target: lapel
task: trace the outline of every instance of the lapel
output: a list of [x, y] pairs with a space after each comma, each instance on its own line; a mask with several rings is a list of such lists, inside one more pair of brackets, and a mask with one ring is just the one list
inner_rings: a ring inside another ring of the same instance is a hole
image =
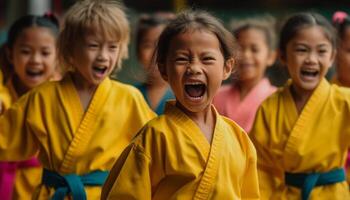
[[284, 107], [286, 108], [287, 113], [285, 114], [287, 118], [287, 123], [291, 123], [295, 122], [292, 128], [284, 150], [283, 158], [285, 166], [296, 166], [298, 162], [296, 159], [300, 157], [298, 153], [299, 150], [303, 144], [303, 140], [304, 141], [313, 134], [309, 127], [314, 123], [315, 116], [319, 115], [323, 108], [322, 107], [327, 100], [329, 96], [330, 90], [330, 85], [324, 78], [317, 87], [304, 107], [302, 111], [298, 117], [297, 114], [296, 107], [289, 90], [289, 86], [284, 96], [285, 103]]
[[66, 152], [63, 160], [60, 167], [59, 171], [64, 174], [71, 172], [75, 162], [76, 162], [77, 158], [84, 154], [84, 153], [88, 147], [88, 145], [92, 136], [96, 131], [95, 130], [99, 115], [101, 109], [103, 109], [104, 104], [108, 97], [109, 91], [112, 85], [111, 80], [107, 78], [98, 86], [85, 113], [84, 112], [77, 92], [70, 76], [66, 76], [66, 78], [64, 81], [60, 92], [64, 102], [64, 106], [67, 110], [67, 116], [75, 129], [72, 140]]
[[[212, 192], [219, 166], [220, 160], [222, 159], [223, 155], [223, 150], [222, 145], [224, 137], [223, 133], [224, 131], [222, 127], [223, 127], [223, 120], [217, 112], [215, 110], [216, 116], [216, 121], [212, 143], [209, 150], [206, 165], [204, 169], [204, 172], [199, 183], [194, 195], [193, 199], [197, 200], [204, 199], [209, 199], [210, 195]], [[203, 137], [205, 136], [202, 133]]]

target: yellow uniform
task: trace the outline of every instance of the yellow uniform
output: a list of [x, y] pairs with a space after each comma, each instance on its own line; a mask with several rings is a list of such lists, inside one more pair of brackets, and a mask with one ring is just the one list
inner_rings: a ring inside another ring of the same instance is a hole
[[[12, 199], [21, 199], [25, 200], [26, 199], [30, 200], [33, 193], [36, 187], [40, 184], [41, 180], [42, 169], [36, 159], [32, 158], [31, 160], [20, 162], [2, 162], [0, 165], [1, 175], [3, 183], [4, 184], [11, 179], [15, 178], [14, 179], [13, 191], [3, 191], [1, 192], [11, 193], [13, 194], [7, 194], [8, 196], [12, 196]], [[19, 99], [14, 87], [12, 79], [9, 79], [5, 85], [0, 89], [0, 100], [2, 101], [4, 110], [8, 109], [12, 103]]]
[[[324, 173], [337, 169], [343, 168], [346, 159], [347, 151], [350, 141], [350, 125], [348, 121], [350, 118], [350, 90], [333, 85], [331, 86], [324, 78], [313, 93], [300, 114], [298, 114], [294, 101], [290, 92], [291, 81], [284, 87], [267, 99], [262, 105], [259, 110], [252, 130], [250, 136], [256, 148], [258, 157], [258, 169], [261, 197], [261, 199], [300, 199], [301, 191], [298, 187], [287, 186], [285, 182], [285, 173], [314, 173], [320, 172]], [[338, 200], [350, 199], [347, 182], [343, 181], [333, 184], [314, 187], [310, 195], [310, 199], [324, 200]]]
[[[347, 178], [347, 182], [350, 183], [350, 149], [348, 152], [347, 162], [346, 162]], [[331, 80], [332, 83], [342, 87], [346, 87], [342, 85], [336, 76]]]
[[8, 85], [7, 86], [3, 84], [3, 79], [1, 69], [0, 71], [0, 105], [2, 110], [0, 110], [0, 114], [9, 107], [14, 100], [11, 99], [15, 98], [15, 100], [17, 96], [13, 89], [12, 90], [8, 88], [9, 86], [12, 87], [12, 84]]
[[[0, 117], [0, 160], [13, 161], [28, 159], [39, 150], [38, 157], [45, 169], [57, 172], [62, 175], [71, 174], [86, 174], [96, 170], [110, 170], [120, 153], [129, 143], [136, 133], [144, 124], [155, 116], [137, 89], [111, 80], [107, 78], [98, 86], [86, 111], [84, 112], [77, 92], [69, 74], [62, 81], [45, 83], [22, 97]], [[34, 199], [46, 199], [54, 193], [54, 188], [41, 185], [34, 195]], [[92, 186], [85, 188], [88, 199], [99, 199], [102, 187]]]
[[123, 153], [111, 171], [102, 191], [102, 199], [116, 199], [141, 200], [188, 199], [259, 199], [256, 164], [256, 152], [246, 133], [237, 125], [228, 119], [216, 114], [216, 123], [211, 146], [197, 125], [190, 118], [171, 103], [167, 103], [165, 114], [151, 121], [142, 129], [134, 140]]

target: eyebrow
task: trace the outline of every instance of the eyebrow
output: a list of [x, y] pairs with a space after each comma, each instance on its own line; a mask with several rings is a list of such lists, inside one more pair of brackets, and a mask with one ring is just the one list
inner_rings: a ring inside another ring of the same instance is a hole
[[[304, 43], [295, 43], [294, 46], [303, 46], [308, 47], [310, 46]], [[318, 44], [317, 47], [321, 47], [328, 46], [330, 45], [326, 43], [321, 43], [323, 44]]]

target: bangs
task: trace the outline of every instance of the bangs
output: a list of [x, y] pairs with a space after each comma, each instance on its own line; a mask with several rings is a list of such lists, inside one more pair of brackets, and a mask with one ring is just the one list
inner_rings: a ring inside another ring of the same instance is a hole
[[116, 1], [107, 1], [109, 0], [101, 1], [85, 0], [83, 1], [78, 1], [66, 14], [64, 27], [58, 39], [58, 45], [61, 63], [65, 65], [70, 65], [69, 60], [73, 54], [73, 50], [78, 47], [83, 38], [82, 36], [89, 34], [93, 34], [105, 40], [110, 40], [118, 42], [120, 46], [119, 54], [117, 64], [117, 70], [121, 67], [122, 60], [128, 57], [128, 47], [130, 30], [128, 21], [121, 4]]
[[95, 15], [88, 17], [90, 18], [85, 18], [81, 23], [79, 30], [80, 34], [77, 35], [86, 34], [88, 33], [93, 34], [102, 37], [103, 39], [116, 41], [121, 43], [128, 42], [129, 38], [129, 31], [125, 31], [129, 29], [128, 23], [121, 23], [121, 20], [116, 20], [121, 18], [120, 17], [110, 16], [107, 13], [103, 15], [100, 14], [102, 13], [96, 13]]

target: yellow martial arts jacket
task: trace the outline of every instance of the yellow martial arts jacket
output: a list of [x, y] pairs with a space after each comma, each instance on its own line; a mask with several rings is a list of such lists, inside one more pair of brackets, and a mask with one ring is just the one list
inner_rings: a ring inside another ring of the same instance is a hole
[[[36, 187], [40, 184], [41, 180], [42, 171], [42, 167], [38, 166], [32, 167], [28, 166], [26, 167], [19, 167], [16, 169], [13, 190], [12, 195], [12, 199], [19, 199], [23, 200], [27, 199], [28, 200], [32, 199], [32, 195]], [[18, 96], [15, 90], [12, 79], [11, 77], [6, 83], [0, 90], [0, 101], [2, 101], [4, 107], [2, 109], [7, 110], [10, 106], [10, 105], [18, 99]]]
[[16, 98], [11, 96], [17, 96], [15, 92], [14, 94], [13, 91], [8, 88], [8, 84], [7, 87], [3, 82], [1, 70], [0, 71], [0, 106], [3, 106], [0, 108], [4, 110], [0, 110], [0, 114], [5, 110], [11, 105], [11, 102], [13, 102], [12, 98]]
[[[350, 90], [329, 84], [324, 78], [313, 93], [299, 115], [290, 91], [291, 81], [289, 81], [285, 87], [280, 89], [265, 101], [258, 110], [253, 128], [249, 135], [251, 138], [256, 148], [258, 157], [258, 171], [261, 195], [261, 199], [265, 200], [284, 199], [300, 199], [301, 195], [300, 189], [284, 184], [285, 172], [294, 173], [302, 173], [325, 172], [344, 167], [348, 148], [350, 143]], [[314, 187], [310, 195], [310, 199], [319, 200], [341, 200], [350, 199], [347, 181], [330, 185]]]
[[[337, 78], [336, 75], [331, 81], [332, 83], [342, 87], [346, 87], [344, 86], [343, 86]], [[349, 185], [350, 182], [350, 166], [348, 166], [348, 168], [346, 169], [347, 177], [347, 181]], [[350, 150], [349, 148], [347, 162], [349, 163], [350, 156], [349, 153], [350, 155]]]
[[122, 154], [113, 168], [103, 188], [102, 199], [119, 199], [138, 200], [193, 199], [197, 200], [206, 199], [218, 200], [235, 199], [259, 199], [259, 195], [256, 165], [256, 152], [246, 133], [240, 127], [230, 120], [216, 113], [216, 123], [212, 143], [209, 143], [200, 129], [190, 118], [176, 107], [172, 101], [166, 105], [165, 114], [151, 121], [140, 131], [138, 135]]
[[[97, 88], [86, 111], [84, 111], [70, 74], [67, 74], [62, 81], [45, 83], [24, 95], [0, 117], [0, 161], [15, 161], [29, 159], [39, 151], [38, 157], [44, 168], [64, 175], [73, 173], [79, 175], [86, 174], [96, 170], [110, 170], [116, 160], [137, 132], [144, 124], [155, 116], [153, 112], [148, 106], [141, 94], [136, 88], [106, 78]], [[54, 189], [41, 185], [34, 195], [34, 199], [47, 199], [54, 193]], [[101, 187], [95, 186], [85, 188], [88, 199], [100, 199]]]

